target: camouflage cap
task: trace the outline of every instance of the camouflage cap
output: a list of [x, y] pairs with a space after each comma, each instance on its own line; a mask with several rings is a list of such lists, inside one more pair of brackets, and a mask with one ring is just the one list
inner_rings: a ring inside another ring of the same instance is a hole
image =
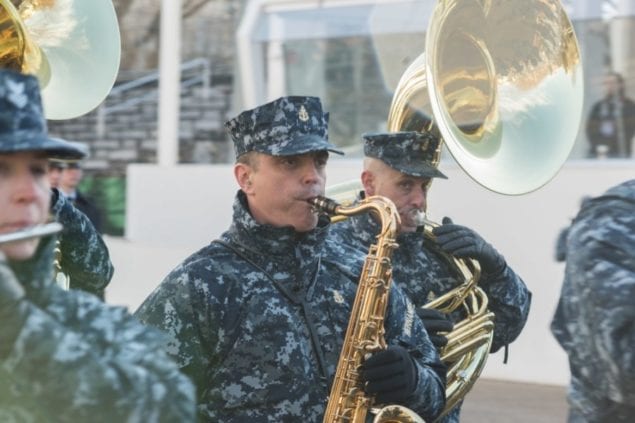
[[47, 124], [44, 116], [38, 81], [34, 76], [21, 74], [10, 70], [2, 69], [0, 73], [0, 153], [8, 153], [30, 151], [41, 151], [60, 157], [74, 156], [78, 154], [77, 148], [67, 142], [48, 136]]
[[328, 141], [328, 113], [323, 112], [320, 99], [316, 97], [296, 96], [282, 97], [253, 109], [245, 111], [225, 123], [226, 128], [233, 140], [235, 152], [237, 158], [250, 151], [255, 151], [275, 156], [286, 156], [326, 150], [339, 154], [344, 154]]
[[433, 178], [437, 177], [447, 179], [445, 175], [436, 168], [435, 160], [441, 139], [429, 132], [425, 133], [410, 131], [408, 132], [381, 133], [363, 134], [365, 156], [380, 159], [391, 167], [407, 175], [424, 178]]

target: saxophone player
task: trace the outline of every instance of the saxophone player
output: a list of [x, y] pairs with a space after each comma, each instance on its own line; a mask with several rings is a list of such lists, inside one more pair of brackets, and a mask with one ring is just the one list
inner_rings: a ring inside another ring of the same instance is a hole
[[[346, 251], [333, 245], [326, 246], [329, 217], [317, 214], [308, 201], [324, 194], [328, 152], [340, 153], [328, 140], [328, 116], [317, 97], [294, 96], [284, 97], [243, 112], [226, 123], [236, 154], [234, 176], [240, 188], [235, 198], [231, 226], [220, 238], [192, 255], [171, 272], [137, 310], [136, 315], [145, 323], [162, 329], [172, 337], [167, 350], [197, 385], [199, 421], [217, 422], [322, 421], [359, 277], [355, 256], [344, 262]], [[444, 368], [420, 321], [402, 292], [396, 290], [390, 295], [388, 316], [385, 323], [387, 348], [373, 354], [364, 363], [360, 385], [380, 402], [395, 402], [410, 408], [428, 419], [434, 418], [444, 407]]]
[[[425, 238], [417, 230], [420, 224], [416, 216], [426, 210], [428, 190], [433, 178], [447, 178], [435, 165], [441, 139], [432, 131], [365, 134], [363, 138], [365, 159], [361, 180], [364, 189], [358, 196], [381, 195], [393, 200], [401, 217], [400, 233], [396, 239], [399, 246], [393, 255], [393, 281], [402, 288], [416, 306], [419, 314], [436, 346], [440, 348], [448, 342], [443, 333], [452, 329], [454, 322], [460, 320], [461, 316], [448, 316], [435, 310], [423, 308], [426, 303], [452, 289], [461, 282], [440, 254], [445, 253], [459, 257], [468, 257], [478, 260], [482, 273], [479, 285], [488, 295], [490, 308], [495, 314], [492, 347], [493, 352], [510, 343], [518, 336], [526, 321], [529, 309], [531, 295], [524, 283], [512, 270], [501, 255], [476, 232], [463, 226], [456, 225], [446, 218], [444, 224], [434, 229], [436, 244]], [[357, 216], [332, 226], [333, 237], [339, 243], [362, 250], [368, 247], [377, 234], [378, 224], [369, 216]], [[460, 404], [447, 414], [442, 421], [447, 422], [459, 422]]]
[[[75, 421], [123, 422], [194, 421], [194, 391], [190, 382], [161, 350], [163, 339], [160, 333], [142, 325], [121, 308], [108, 306], [95, 297], [75, 290], [64, 291], [54, 282], [52, 278], [55, 237], [16, 239], [15, 235], [43, 225], [49, 219], [51, 194], [47, 177], [48, 157], [73, 154], [74, 150], [65, 143], [48, 136], [37, 79], [33, 76], [0, 69], [0, 230], [0, 235], [13, 241], [0, 244], [0, 323], [0, 420], [14, 422]], [[90, 238], [90, 234], [83, 233], [82, 242]]]

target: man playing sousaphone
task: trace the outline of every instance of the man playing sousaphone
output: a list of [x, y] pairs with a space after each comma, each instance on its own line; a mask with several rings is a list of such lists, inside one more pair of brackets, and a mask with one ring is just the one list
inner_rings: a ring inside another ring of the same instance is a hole
[[[516, 339], [525, 324], [529, 309], [531, 295], [524, 283], [507, 264], [504, 258], [474, 230], [454, 224], [449, 218], [444, 218], [443, 225], [434, 228], [435, 241], [425, 238], [418, 230], [422, 224], [417, 216], [426, 211], [428, 190], [433, 178], [447, 178], [437, 168], [435, 163], [440, 138], [431, 131], [364, 134], [364, 169], [361, 175], [361, 181], [364, 189], [358, 196], [383, 195], [395, 203], [401, 218], [400, 234], [397, 239], [399, 246], [393, 255], [393, 281], [404, 290], [415, 304], [432, 340], [439, 349], [447, 343], [444, 333], [452, 329], [453, 325], [464, 317], [461, 312], [455, 312], [450, 316], [422, 306], [461, 284], [458, 274], [442, 256], [447, 255], [478, 260], [482, 272], [479, 285], [489, 297], [489, 309], [495, 313], [493, 338], [490, 351], [494, 352]], [[331, 233], [336, 243], [363, 250], [367, 248], [377, 235], [378, 225], [369, 215], [360, 215], [332, 226]], [[444, 422], [459, 422], [460, 404], [446, 414]]]

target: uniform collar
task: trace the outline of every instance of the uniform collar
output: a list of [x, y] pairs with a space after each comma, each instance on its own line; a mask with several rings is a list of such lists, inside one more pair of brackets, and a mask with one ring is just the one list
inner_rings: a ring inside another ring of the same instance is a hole
[[261, 224], [255, 221], [248, 208], [246, 196], [243, 191], [238, 191], [233, 204], [233, 222], [228, 232], [232, 239], [248, 250], [261, 254], [273, 256], [286, 256], [290, 255], [308, 257], [312, 256], [317, 257], [327, 233], [329, 222], [328, 217], [321, 217], [316, 228], [308, 232], [299, 233], [290, 226], [284, 227], [277, 227], [267, 224]]

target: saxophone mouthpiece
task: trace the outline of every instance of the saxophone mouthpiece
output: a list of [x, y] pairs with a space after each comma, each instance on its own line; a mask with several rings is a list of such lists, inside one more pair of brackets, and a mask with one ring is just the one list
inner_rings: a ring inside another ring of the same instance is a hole
[[312, 205], [315, 212], [322, 212], [332, 216], [338, 212], [336, 210], [338, 206], [339, 208], [339, 204], [333, 200], [322, 196], [317, 196], [308, 200], [311, 205]]

